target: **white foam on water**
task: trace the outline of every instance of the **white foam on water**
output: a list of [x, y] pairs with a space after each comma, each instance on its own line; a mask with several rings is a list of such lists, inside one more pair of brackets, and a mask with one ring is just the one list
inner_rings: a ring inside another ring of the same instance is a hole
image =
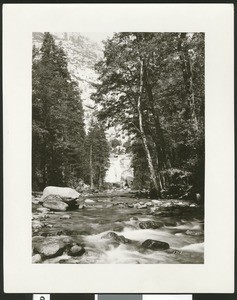
[[132, 250], [134, 251], [129, 250], [128, 246], [123, 244], [117, 247], [112, 247], [107, 251], [102, 254], [98, 260], [97, 263], [104, 263], [125, 264], [138, 264], [159, 263], [163, 263], [167, 262], [167, 260], [168, 254], [164, 252], [160, 251], [152, 252], [141, 253], [137, 251]]
[[126, 230], [126, 227], [123, 232], [125, 237], [132, 240], [140, 242], [143, 242], [148, 239], [152, 239], [156, 240], [162, 238], [162, 237], [165, 238], [173, 236], [169, 232], [160, 230], [158, 229], [144, 229]]
[[194, 243], [196, 244], [187, 245], [179, 249], [184, 251], [193, 252], [204, 253], [204, 243]]
[[172, 228], [183, 230], [202, 230], [202, 224], [199, 223], [201, 222], [195, 221], [191, 222], [189, 222], [185, 224], [179, 225], [175, 227]]

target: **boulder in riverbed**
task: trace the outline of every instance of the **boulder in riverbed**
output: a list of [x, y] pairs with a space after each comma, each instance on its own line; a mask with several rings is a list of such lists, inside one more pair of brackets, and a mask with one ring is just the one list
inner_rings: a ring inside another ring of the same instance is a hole
[[73, 245], [68, 252], [69, 255], [72, 256], [80, 256], [84, 254], [85, 252], [85, 250], [82, 246], [78, 245]]
[[136, 217], [132, 217], [131, 216], [130, 221], [138, 221], [138, 218]]
[[125, 244], [129, 243], [132, 241], [128, 239], [121, 235], [117, 235], [115, 232], [109, 232], [100, 238], [105, 239], [110, 239], [120, 244], [120, 243]]
[[143, 248], [157, 251], [158, 250], [165, 250], [169, 249], [169, 244], [165, 242], [154, 240], [149, 239], [145, 241], [144, 241], [141, 246]]
[[38, 263], [42, 262], [42, 259], [40, 254], [35, 254], [32, 258], [32, 263]]
[[145, 222], [140, 222], [139, 225], [140, 228], [143, 229], [157, 229], [163, 226], [163, 223], [154, 221], [143, 221]]
[[44, 200], [47, 196], [52, 195], [58, 196], [62, 198], [76, 199], [80, 197], [79, 196], [80, 194], [75, 190], [71, 188], [65, 187], [64, 187], [49, 186], [44, 189], [42, 199]]
[[91, 204], [95, 203], [95, 201], [91, 199], [85, 199], [84, 203], [85, 202], [87, 204]]
[[72, 245], [72, 241], [70, 238], [66, 239], [66, 237], [45, 237], [47, 238], [40, 237], [36, 237], [33, 241], [33, 245], [34, 252], [40, 254], [44, 257], [47, 258], [51, 258], [56, 257], [63, 254], [63, 253], [66, 249]]
[[69, 215], [64, 215], [59, 218], [61, 219], [71, 219], [71, 216]]
[[143, 209], [147, 208], [147, 205], [145, 204], [136, 203], [132, 206], [135, 208], [139, 209]]
[[32, 200], [32, 203], [36, 205], [39, 204], [40, 201], [38, 200]]
[[44, 207], [40, 207], [36, 209], [38, 212], [44, 213], [48, 213], [50, 210], [48, 208]]
[[187, 235], [194, 236], [199, 236], [203, 235], [203, 232], [202, 231], [194, 230], [188, 230], [184, 233]]
[[44, 227], [45, 225], [45, 224], [37, 220], [33, 220], [32, 223], [32, 228], [35, 229], [40, 229]]
[[153, 199], [153, 200], [150, 201], [155, 205], [159, 205], [163, 202], [162, 201]]
[[66, 211], [69, 206], [65, 203], [62, 200], [62, 198], [56, 195], [49, 195], [44, 199], [43, 206], [51, 210], [56, 211]]

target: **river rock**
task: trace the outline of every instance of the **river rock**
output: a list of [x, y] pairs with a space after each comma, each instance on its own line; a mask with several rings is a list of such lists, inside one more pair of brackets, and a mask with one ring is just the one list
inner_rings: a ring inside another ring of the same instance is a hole
[[77, 245], [73, 245], [75, 246], [72, 246], [68, 252], [69, 255], [72, 256], [80, 256], [84, 254], [85, 253], [85, 249], [81, 246]]
[[66, 249], [68, 246], [69, 248], [72, 243], [72, 239], [65, 237], [45, 237], [47, 238], [39, 237], [35, 237], [35, 239], [33, 239], [34, 251], [34, 252], [42, 255], [43, 257], [50, 258], [56, 257], [63, 254], [63, 253]]
[[32, 223], [32, 228], [35, 229], [40, 229], [44, 227], [45, 226], [44, 223], [41, 222], [37, 220], [33, 220]]
[[40, 214], [38, 219], [41, 221], [44, 221], [49, 218], [49, 215], [45, 214]]
[[157, 229], [163, 226], [163, 223], [154, 221], [143, 221], [145, 222], [140, 222], [139, 225], [140, 228], [143, 229]]
[[143, 248], [153, 250], [164, 250], [169, 249], [169, 245], [168, 243], [155, 240], [147, 239], [149, 240], [144, 241], [141, 246]]
[[54, 235], [52, 233], [44, 232], [43, 232], [39, 235], [43, 237], [48, 237]]
[[95, 203], [95, 201], [91, 199], [85, 199], [84, 203], [85, 202], [87, 204], [91, 204]]
[[182, 254], [182, 251], [181, 250], [169, 248], [169, 250], [168, 248], [166, 252], [170, 254]]
[[59, 218], [61, 219], [71, 219], [71, 216], [69, 215], [64, 215]]
[[203, 235], [203, 232], [202, 231], [192, 230], [188, 230], [184, 233], [187, 235], [194, 236], [199, 236]]
[[129, 243], [132, 241], [128, 239], [121, 235], [118, 235], [114, 232], [109, 232], [100, 238], [105, 239], [111, 239], [116, 242], [118, 243], [127, 244], [125, 243]]
[[36, 209], [38, 212], [44, 213], [48, 213], [50, 210], [48, 208], [44, 207], [40, 207]]
[[173, 202], [162, 202], [164, 203], [160, 204], [160, 206], [166, 208], [173, 207], [174, 206]]
[[197, 207], [198, 205], [194, 203], [193, 203], [188, 206], [192, 207]]
[[65, 187], [61, 187], [49, 186], [44, 189], [42, 199], [44, 200], [47, 196], [51, 195], [58, 196], [62, 198], [69, 198], [74, 199], [79, 198], [79, 196], [80, 194], [75, 190], [71, 188]]
[[46, 224], [47, 229], [48, 228], [52, 228], [54, 226], [51, 224]]
[[118, 225], [114, 227], [113, 230], [114, 231], [120, 232], [123, 231], [124, 228], [122, 227], [124, 226]]
[[124, 204], [120, 204], [120, 202], [117, 206], [119, 207], [117, 208], [125, 208], [127, 206]]
[[154, 199], [150, 201], [155, 205], [158, 205], [162, 203], [160, 200], [156, 200]]
[[164, 225], [168, 227], [175, 227], [177, 225], [175, 221], [165, 221]]
[[39, 204], [39, 200], [32, 200], [32, 203], [36, 205]]
[[64, 203], [62, 200], [62, 198], [56, 195], [56, 196], [49, 195], [44, 199], [43, 206], [50, 209], [50, 210], [57, 211], [66, 211], [68, 207], [68, 204]]
[[142, 205], [139, 203], [135, 203], [133, 207], [138, 209], [142, 209], [147, 208], [146, 204], [142, 204]]
[[136, 217], [132, 217], [131, 216], [130, 221], [138, 221], [138, 218]]
[[32, 263], [38, 263], [42, 262], [42, 259], [40, 254], [35, 254], [32, 258]]
[[66, 197], [62, 197], [55, 195], [50, 195], [45, 198], [43, 203], [50, 200], [62, 201], [63, 202], [66, 204], [67, 204], [67, 208], [65, 209], [69, 210], [73, 210], [78, 209], [79, 204], [77, 202], [78, 199], [75, 199]]
[[108, 204], [107, 203], [106, 208], [109, 208], [113, 206], [113, 204]]

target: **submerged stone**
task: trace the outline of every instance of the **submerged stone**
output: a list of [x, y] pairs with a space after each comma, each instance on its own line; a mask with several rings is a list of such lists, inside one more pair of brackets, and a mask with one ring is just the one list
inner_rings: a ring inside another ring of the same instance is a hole
[[116, 242], [118, 243], [127, 244], [125, 243], [129, 243], [132, 241], [128, 239], [121, 235], [118, 235], [114, 232], [109, 232], [100, 238], [105, 239], [111, 239]]
[[69, 255], [72, 256], [80, 256], [84, 254], [85, 253], [85, 249], [81, 246], [79, 245], [75, 245], [73, 246], [72, 246], [68, 252]]
[[143, 229], [157, 229], [163, 226], [163, 223], [154, 221], [143, 221], [145, 222], [140, 222], [139, 225], [140, 228]]
[[169, 249], [169, 244], [165, 242], [154, 240], [149, 239], [145, 241], [144, 241], [141, 246], [143, 248], [153, 250], [164, 250]]
[[202, 231], [192, 230], [188, 230], [184, 233], [186, 233], [186, 235], [195, 236], [199, 236], [203, 235], [203, 232]]

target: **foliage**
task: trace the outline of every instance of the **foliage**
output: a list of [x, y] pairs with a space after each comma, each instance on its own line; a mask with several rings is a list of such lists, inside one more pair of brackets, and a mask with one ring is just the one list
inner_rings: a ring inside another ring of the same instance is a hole
[[48, 185], [67, 185], [71, 177], [84, 178], [85, 161], [84, 144], [85, 136], [82, 103], [80, 97], [80, 93], [76, 84], [71, 78], [67, 68], [67, 58], [62, 48], [56, 45], [53, 36], [49, 33], [45, 33], [42, 45], [40, 49], [33, 48], [32, 83], [32, 175], [33, 189], [41, 189]]
[[110, 149], [109, 144], [106, 138], [105, 131], [102, 125], [97, 122], [90, 125], [89, 131], [87, 135], [85, 144], [87, 165], [90, 165], [90, 170], [86, 178], [86, 182], [91, 184], [92, 189], [94, 185], [100, 188], [103, 186], [106, 173], [109, 166], [109, 157]]
[[129, 132], [136, 146], [132, 147], [135, 178], [142, 185], [147, 180], [142, 179], [144, 171], [148, 177], [152, 178], [152, 169], [155, 169], [156, 178], [153, 182], [157, 183], [159, 194], [171, 195], [176, 175], [170, 170], [179, 170], [180, 174], [190, 174], [191, 182], [186, 182], [177, 197], [182, 197], [192, 186], [190, 194], [203, 193], [204, 179], [204, 35], [200, 33], [135, 33], [117, 33], [105, 42], [104, 58], [96, 65], [96, 69], [100, 75], [100, 83], [97, 87], [97, 91], [93, 97], [100, 106], [99, 118], [105, 122], [108, 127], [120, 124]]

